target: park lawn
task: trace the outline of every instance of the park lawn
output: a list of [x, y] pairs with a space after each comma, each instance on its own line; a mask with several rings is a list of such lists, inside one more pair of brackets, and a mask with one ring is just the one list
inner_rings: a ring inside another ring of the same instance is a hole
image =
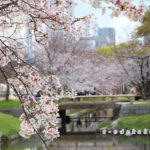
[[74, 110], [68, 113], [68, 115], [72, 115], [78, 113], [81, 115], [85, 113], [88, 113], [94, 111], [91, 109], [76, 109], [78, 110]]
[[[6, 149], [9, 150], [35, 150], [35, 149], [39, 147], [37, 145], [36, 148], [33, 146], [26, 147], [24, 146], [19, 146], [19, 147], [16, 145], [14, 145]], [[16, 146], [16, 147], [15, 148], [15, 146]]]
[[0, 113], [0, 133], [1, 133], [6, 136], [8, 137], [14, 134], [17, 134], [19, 132], [20, 126], [21, 121], [17, 118], [6, 114]]
[[[111, 101], [112, 99], [112, 98], [108, 96], [106, 97], [105, 98], [105, 94], [104, 97], [98, 98], [83, 98], [83, 101], [96, 101], [94, 102], [99, 101]], [[122, 101], [127, 100], [129, 99], [126, 97], [121, 96], [117, 98], [118, 101]]]
[[21, 108], [20, 101], [18, 100], [11, 100], [7, 101], [5, 100], [1, 100], [0, 103], [0, 109], [11, 108]]
[[124, 96], [121, 96], [116, 99], [119, 101], [129, 100], [128, 99], [128, 98]]
[[114, 120], [109, 119], [107, 120], [106, 121], [101, 123], [99, 126], [99, 128], [104, 128], [105, 127], [110, 128], [113, 121]]
[[142, 102], [139, 104], [129, 104], [132, 106], [146, 106], [150, 105], [150, 100], [145, 101], [142, 100], [138, 102]]
[[[19, 144], [19, 147], [18, 144], [13, 144], [13, 142], [10, 146], [9, 144], [9, 148], [8, 146], [6, 150], [33, 150], [38, 149], [41, 147], [39, 145], [41, 144], [34, 146], [30, 146], [26, 145], [26, 147], [24, 143], [23, 145], [24, 141], [25, 140], [25, 142], [27, 142], [28, 140], [26, 139], [24, 139], [24, 140], [22, 139], [16, 142], [19, 143], [21, 142], [22, 144]], [[32, 144], [32, 137], [33, 139], [37, 137], [36, 136], [32, 136], [29, 140], [29, 143], [30, 141]], [[34, 144], [32, 145], [35, 145], [35, 142], [33, 141]], [[2, 146], [2, 150], [3, 150], [3, 148]], [[5, 150], [5, 147], [4, 149]]]
[[[105, 97], [105, 94], [104, 97], [98, 98], [93, 98], [89, 97], [83, 98], [83, 102], [92, 102], [95, 101], [93, 102], [104, 101], [111, 101], [112, 100], [111, 97], [107, 96], [109, 97]], [[78, 100], [76, 99], [72, 99], [72, 100], [68, 98], [65, 100], [63, 99], [59, 100], [59, 103], [65, 102], [69, 102], [67, 103], [77, 101], [78, 103]], [[128, 98], [123, 96], [121, 96], [116, 99], [119, 101], [124, 101], [128, 100]], [[81, 100], [80, 98], [80, 100], [79, 103]]]
[[29, 150], [29, 148], [23, 147], [10, 147], [12, 148], [7, 148], [7, 150], [27, 150], [25, 149]]
[[150, 114], [146, 114], [144, 115], [130, 116], [121, 118], [118, 123], [118, 125], [127, 130], [128, 129], [134, 129], [138, 130], [139, 129], [143, 130], [144, 129], [149, 129], [150, 131]]
[[[131, 116], [119, 118], [121, 119], [118, 121], [118, 125], [122, 128], [126, 130], [133, 129], [139, 130], [148, 129], [150, 130], [150, 114], [144, 114], [146, 115], [141, 115]], [[108, 120], [104, 122], [99, 125], [99, 128], [101, 128], [105, 127], [110, 128], [113, 121], [114, 120], [109, 119]]]
[[68, 102], [66, 103], [72, 102], [76, 99], [68, 99], [70, 98], [64, 99], [63, 98], [59, 100], [59, 103]]

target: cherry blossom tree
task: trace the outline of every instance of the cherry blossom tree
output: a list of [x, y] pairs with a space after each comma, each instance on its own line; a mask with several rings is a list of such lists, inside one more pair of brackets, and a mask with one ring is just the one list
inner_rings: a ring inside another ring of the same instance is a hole
[[[64, 1], [56, 0], [47, 2], [46, 0], [5, 0], [0, 0], [0, 66], [0, 70], [9, 86], [14, 89], [21, 103], [24, 112], [20, 118], [22, 120], [21, 127], [20, 135], [28, 139], [31, 135], [36, 134], [41, 138], [47, 149], [46, 141], [51, 139], [51, 141], [59, 136], [57, 124], [58, 108], [58, 104], [54, 103], [54, 101], [62, 97], [59, 80], [56, 76], [49, 76], [40, 73], [36, 67], [32, 66], [25, 61], [22, 52], [26, 50], [26, 46], [25, 39], [29, 38], [25, 36], [25, 28], [30, 28], [30, 30], [34, 40], [34, 48], [40, 48], [45, 47], [48, 43], [48, 35], [45, 31], [45, 25], [48, 30], [64, 30], [65, 33], [71, 33], [75, 36], [80, 37], [84, 32], [84, 28], [83, 24], [89, 24], [92, 15], [84, 16], [80, 18], [74, 17], [70, 10], [76, 5], [68, 0], [62, 0]], [[104, 14], [105, 8], [100, 5], [102, 1], [111, 5], [109, 7], [112, 11], [112, 16], [118, 16], [121, 12], [125, 15], [130, 19], [135, 21], [141, 19], [142, 16], [145, 10], [142, 4], [137, 7], [132, 4], [130, 0], [91, 0], [87, 1], [95, 8], [101, 8]], [[41, 97], [37, 98], [36, 99], [33, 95], [41, 89]], [[6, 67], [10, 67], [12, 73], [7, 71]], [[77, 22], [82, 22], [77, 26], [73, 26]], [[67, 93], [68, 95], [73, 94]]]
[[55, 35], [53, 35], [53, 38], [49, 39], [49, 46], [46, 48], [35, 53], [36, 58], [35, 61], [35, 65], [43, 72], [47, 74], [53, 74], [59, 77], [62, 87], [72, 89], [72, 88], [75, 90], [85, 92], [83, 91], [88, 91], [93, 93], [96, 89], [100, 91], [104, 94], [105, 93], [112, 93], [112, 91], [116, 88], [117, 88], [123, 84], [123, 77], [122, 73], [124, 72], [121, 66], [116, 63], [112, 63], [114, 62], [114, 60], [110, 61], [98, 53], [94, 51], [88, 51], [89, 47], [88, 42], [82, 42], [82, 39], [77, 40], [73, 37], [69, 35], [69, 36], [64, 39], [62, 34], [64, 33], [60, 32]]
[[[145, 11], [144, 1], [140, 2], [139, 1], [139, 6], [136, 7], [135, 3], [137, 2], [133, 0], [82, 0], [83, 2], [87, 2], [92, 5], [91, 6], [95, 8], [100, 9], [102, 10], [102, 14], [105, 14], [107, 9], [109, 8], [112, 12], [110, 15], [113, 17], [117, 17], [121, 14], [125, 15], [126, 16], [131, 20], [136, 21], [142, 19], [143, 14]], [[106, 4], [104, 7], [104, 3], [110, 4], [110, 5], [106, 7]]]
[[95, 53], [91, 51], [89, 51], [90, 45], [89, 40], [84, 38], [75, 39], [75, 37], [68, 35], [64, 37], [62, 32], [57, 32], [59, 33], [51, 34], [51, 38], [49, 38], [49, 46], [45, 48], [35, 52], [35, 65], [43, 72], [48, 74], [52, 74], [56, 75], [60, 79], [62, 87], [67, 87], [70, 89], [74, 88], [73, 89], [81, 91], [87, 90], [89, 89], [93, 91], [94, 87], [94, 81], [93, 84], [91, 79], [94, 77], [94, 67], [96, 67], [94, 63], [96, 63], [97, 60], [97, 64], [102, 61], [100, 57], [96, 57]]
[[118, 62], [122, 67], [123, 71], [124, 69], [124, 74], [126, 74], [126, 84], [130, 86], [131, 87], [136, 87], [139, 92], [142, 96], [143, 99], [149, 99], [150, 95], [149, 88], [150, 84], [150, 67], [149, 69], [150, 63], [149, 64], [150, 58], [150, 53], [149, 44], [144, 44], [137, 42], [133, 42], [126, 44], [122, 44], [116, 47], [114, 52], [114, 56], [118, 61]]
[[[47, 148], [46, 140], [52, 140], [58, 137], [59, 135], [57, 124], [58, 110], [58, 104], [55, 104], [54, 101], [62, 97], [62, 95], [58, 78], [54, 76], [48, 76], [40, 74], [36, 68], [28, 64], [24, 61], [23, 56], [21, 50], [25, 50], [26, 46], [24, 40], [26, 38], [25, 35], [20, 33], [27, 27], [29, 27], [34, 36], [35, 42], [41, 47], [46, 44], [47, 39], [47, 35], [42, 30], [42, 25], [45, 24], [49, 28], [54, 30], [63, 29], [68, 32], [71, 28], [72, 24], [81, 19], [86, 19], [83, 21], [88, 21], [87, 17], [77, 19], [73, 17], [68, 9], [73, 6], [71, 2], [65, 1], [61, 2], [57, 1], [48, 4], [44, 1], [11, 1], [1, 1], [1, 7], [0, 5], [1, 15], [1, 36], [0, 40], [1, 44], [0, 59], [0, 69], [8, 85], [12, 87], [16, 93], [22, 105], [23, 113], [20, 119], [22, 120], [21, 127], [20, 135], [27, 138], [34, 134], [38, 134], [41, 139]], [[33, 95], [39, 91], [41, 89], [41, 97], [35, 98]], [[6, 66], [10, 67], [12, 74], [8, 71], [7, 72]], [[53, 11], [50, 11], [52, 7]], [[64, 9], [64, 12], [61, 10]]]

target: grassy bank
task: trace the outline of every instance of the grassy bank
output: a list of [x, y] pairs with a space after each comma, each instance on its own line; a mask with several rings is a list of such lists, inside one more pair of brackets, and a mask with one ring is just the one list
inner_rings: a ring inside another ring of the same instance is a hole
[[[148, 129], [150, 130], [150, 114], [144, 114], [146, 115], [141, 115], [131, 116], [120, 118], [119, 122], [118, 120], [118, 125], [122, 128], [127, 130], [130, 129], [134, 129], [138, 130], [139, 128], [139, 130]], [[112, 123], [112, 120], [108, 119], [110, 120], [107, 120], [107, 121], [100, 124], [99, 127], [100, 128], [101, 128], [105, 127], [110, 128]]]
[[[20, 108], [21, 106], [19, 100], [11, 100], [11, 99], [8, 101], [4, 100], [0, 100], [0, 109], [9, 108]], [[103, 101], [111, 101], [111, 97], [109, 97], [101, 98], [103, 97], [99, 98], [94, 98], [86, 97], [88, 98], [83, 98], [84, 103], [85, 102], [89, 102], [96, 101], [94, 102]], [[59, 100], [59, 103], [68, 102], [66, 103], [73, 102], [75, 101], [75, 99], [71, 99], [67, 98], [67, 99], [64, 100], [64, 99]], [[125, 101], [129, 99], [126, 97], [120, 96], [119, 98], [118, 96], [118, 101]], [[77, 100], [76, 100], [77, 102], [79, 101]]]
[[[92, 98], [90, 97], [82, 98], [82, 101], [86, 102], [90, 102], [95, 101], [95, 102], [100, 101], [111, 101], [112, 99], [112, 98], [108, 96], [109, 97], [105, 97], [105, 94], [104, 97], [98, 98]], [[73, 100], [67, 98], [67, 99], [64, 100], [64, 99], [59, 100], [59, 103], [68, 102], [68, 103], [71, 102], [77, 101], [78, 103], [78, 100], [80, 101], [80, 99], [75, 99], [71, 99]], [[116, 100], [121, 101], [126, 101], [129, 99], [127, 97], [121, 96], [116, 98], [118, 99]]]
[[1, 100], [0, 103], [0, 109], [11, 108], [21, 108], [21, 106], [19, 100], [11, 100], [7, 101], [5, 100]]
[[20, 120], [18, 118], [8, 115], [1, 113], [0, 114], [0, 133], [1, 133], [6, 136], [8, 137], [14, 134], [17, 134], [19, 132], [20, 126]]
[[91, 109], [79, 109], [71, 111], [67, 114], [70, 115], [72, 115], [77, 113], [81, 114], [88, 113], [94, 111]]
[[113, 121], [114, 120], [109, 119], [107, 120], [106, 121], [101, 123], [99, 126], [99, 128], [104, 128], [105, 127], [110, 128]]
[[124, 117], [119, 120], [118, 125], [125, 129], [133, 129], [133, 128], [137, 130], [138, 129], [143, 129], [141, 130], [145, 129], [149, 129], [150, 131], [150, 114], [144, 114], [146, 115], [142, 115], [134, 116]]
[[142, 102], [139, 104], [130, 104], [130, 106], [149, 106], [150, 104], [150, 100], [145, 101], [142, 100], [138, 102]]

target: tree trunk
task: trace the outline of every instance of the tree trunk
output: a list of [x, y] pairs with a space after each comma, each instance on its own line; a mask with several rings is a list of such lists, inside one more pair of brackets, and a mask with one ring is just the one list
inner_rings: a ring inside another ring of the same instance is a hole
[[142, 99], [145, 101], [150, 99], [149, 87], [148, 89], [144, 89], [144, 92], [140, 92], [142, 93], [141, 96], [142, 94]]
[[7, 85], [6, 94], [5, 98], [6, 96], [6, 101], [9, 101], [9, 93], [10, 89], [8, 83]]

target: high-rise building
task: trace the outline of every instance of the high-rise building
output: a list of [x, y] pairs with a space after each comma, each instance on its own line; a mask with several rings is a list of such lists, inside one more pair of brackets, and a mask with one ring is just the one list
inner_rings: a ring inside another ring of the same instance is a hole
[[96, 46], [98, 48], [108, 45], [114, 46], [116, 42], [115, 35], [115, 28], [100, 28], [99, 27], [97, 36], [95, 36]]
[[144, 36], [143, 41], [145, 44], [150, 42], [150, 36]]
[[[26, 30], [27, 40], [27, 60], [29, 63], [33, 63], [34, 61], [33, 45], [32, 36], [32, 35], [31, 31], [27, 26]], [[47, 31], [49, 35], [49, 37], [53, 35], [54, 34], [59, 34], [61, 37], [63, 33], [64, 32], [60, 30], [56, 32], [55, 32], [48, 30], [47, 26], [45, 25], [43, 25], [45, 29], [46, 33]], [[47, 3], [52, 3], [55, 1], [53, 0], [46, 0]], [[72, 7], [69, 9], [70, 13], [74, 14], [73, 13], [73, 8]], [[73, 3], [73, 0], [70, 0], [71, 3]], [[29, 19], [27, 19], [27, 22], [29, 22]]]
[[[32, 63], [34, 62], [34, 58], [33, 47], [32, 35], [31, 31], [29, 27], [26, 28], [27, 42], [27, 62]], [[29, 22], [29, 19], [27, 19], [27, 22]]]

